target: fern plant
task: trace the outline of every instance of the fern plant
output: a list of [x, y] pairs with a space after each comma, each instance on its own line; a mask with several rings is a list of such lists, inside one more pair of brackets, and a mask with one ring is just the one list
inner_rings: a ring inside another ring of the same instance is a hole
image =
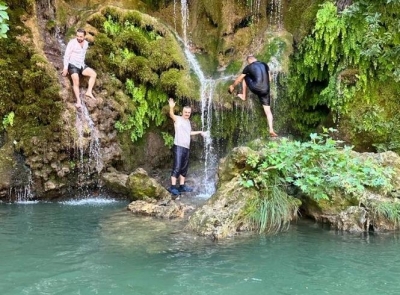
[[[350, 111], [356, 93], [363, 93], [357, 98], [362, 98], [366, 104], [371, 103], [371, 81], [376, 80], [383, 81], [390, 79], [400, 80], [400, 72], [397, 66], [400, 61], [400, 45], [398, 41], [400, 37], [400, 25], [396, 17], [400, 12], [399, 0], [386, 0], [384, 5], [380, 1], [368, 0], [355, 2], [339, 13], [333, 1], [328, 1], [322, 4], [316, 16], [316, 22], [311, 34], [302, 40], [296, 52], [293, 56], [289, 81], [289, 96], [292, 101], [291, 115], [295, 120], [298, 130], [307, 130], [304, 126], [316, 127], [325, 118], [329, 111], [337, 114], [333, 119]], [[296, 115], [301, 112], [301, 116]]]

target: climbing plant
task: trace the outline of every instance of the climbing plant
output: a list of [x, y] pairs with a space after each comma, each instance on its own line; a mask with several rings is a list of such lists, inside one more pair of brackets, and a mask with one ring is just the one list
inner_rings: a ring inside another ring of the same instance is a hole
[[[99, 14], [94, 15], [88, 22], [93, 26], [97, 28], [99, 32], [96, 36], [96, 41], [89, 53], [88, 59], [92, 62], [94, 68], [111, 74], [113, 81], [119, 85], [123, 85], [124, 95], [119, 94], [115, 97], [121, 107], [120, 112], [121, 117], [115, 126], [119, 132], [128, 132], [133, 143], [143, 137], [147, 129], [151, 126], [161, 126], [167, 117], [163, 112], [163, 107], [167, 105], [168, 97], [181, 98], [191, 98], [197, 95], [196, 88], [186, 63], [184, 55], [175, 38], [166, 27], [162, 25], [153, 18], [137, 11], [127, 11], [118, 9], [114, 7], [107, 7]], [[102, 55], [102, 60], [96, 57]]]
[[[320, 124], [329, 112], [343, 115], [348, 114], [353, 107], [355, 97], [362, 99], [365, 104], [373, 103], [376, 98], [374, 93], [370, 91], [372, 81], [379, 81], [383, 84], [392, 79], [400, 81], [400, 71], [398, 67], [400, 60], [400, 24], [398, 20], [400, 13], [400, 0], [375, 1], [371, 0], [356, 1], [339, 13], [333, 1], [328, 1], [322, 4], [316, 16], [315, 26], [310, 34], [302, 40], [292, 58], [291, 71], [289, 82], [289, 96], [292, 101], [291, 116], [294, 120], [295, 129], [306, 132]], [[357, 96], [357, 92], [363, 94]]]
[[9, 28], [9, 27], [6, 21], [10, 19], [9, 18], [7, 11], [6, 11], [8, 7], [2, 2], [0, 2], [0, 38], [5, 38], [7, 37], [6, 33], [8, 32]]
[[123, 120], [117, 121], [115, 127], [120, 131], [130, 131], [130, 137], [133, 142], [137, 141], [138, 139], [142, 137], [146, 129], [150, 126], [150, 122], [152, 122], [159, 127], [166, 117], [160, 111], [168, 98], [166, 94], [160, 92], [155, 90], [148, 90], [146, 93], [146, 88], [142, 85], [137, 88], [132, 80], [128, 79], [125, 85], [126, 90], [130, 97], [134, 105], [134, 110], [127, 116]]

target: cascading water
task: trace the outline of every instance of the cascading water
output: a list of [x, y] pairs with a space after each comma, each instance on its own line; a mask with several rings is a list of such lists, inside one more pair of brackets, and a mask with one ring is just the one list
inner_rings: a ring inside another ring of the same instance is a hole
[[[80, 91], [82, 105], [81, 107], [81, 111], [76, 113], [76, 128], [77, 132], [76, 149], [79, 153], [78, 170], [78, 184], [81, 189], [85, 188], [87, 183], [91, 180], [92, 176], [98, 174], [103, 170], [103, 164], [101, 154], [100, 145], [99, 132], [90, 116], [87, 108], [84, 102], [84, 90]], [[85, 159], [85, 154], [89, 157]]]
[[276, 28], [274, 29], [278, 31], [282, 30], [283, 26], [283, 18], [282, 14], [283, 6], [282, 0], [268, 0], [270, 1], [268, 6], [269, 8], [269, 23], [271, 28]]
[[20, 203], [30, 203], [34, 196], [33, 195], [31, 190], [32, 184], [32, 179], [31, 172], [29, 169], [28, 173], [27, 178], [28, 176], [27, 182], [25, 185], [16, 187], [10, 187], [9, 192], [9, 196], [15, 196], [15, 202]]
[[270, 84], [271, 97], [274, 105], [273, 106], [275, 110], [276, 108], [276, 103], [277, 105], [279, 95], [278, 94], [278, 76], [282, 71], [282, 67], [277, 57], [276, 56], [272, 56], [269, 63], [268, 64], [270, 69], [270, 73], [272, 80]]
[[[215, 190], [215, 185], [214, 176], [217, 164], [217, 157], [213, 152], [213, 146], [212, 138], [209, 136], [211, 131], [212, 121], [212, 102], [215, 85], [215, 81], [211, 79], [206, 79], [193, 53], [190, 51], [187, 36], [187, 26], [189, 17], [189, 13], [187, 0], [181, 0], [182, 31], [183, 38], [184, 52], [192, 68], [199, 80], [201, 85], [200, 89], [201, 101], [201, 113], [202, 131], [205, 131], [207, 135], [204, 139], [204, 173], [201, 186], [200, 187], [200, 195], [210, 196]], [[175, 0], [174, 2], [174, 8], [175, 6]]]

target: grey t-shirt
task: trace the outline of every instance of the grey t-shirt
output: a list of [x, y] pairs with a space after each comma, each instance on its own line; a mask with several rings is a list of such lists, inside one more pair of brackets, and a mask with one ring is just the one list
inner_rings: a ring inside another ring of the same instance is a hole
[[175, 134], [174, 143], [175, 145], [184, 147], [189, 149], [190, 147], [190, 143], [191, 137], [190, 139], [191, 127], [190, 120], [182, 118], [181, 116], [176, 116], [176, 120], [174, 124], [175, 128]]

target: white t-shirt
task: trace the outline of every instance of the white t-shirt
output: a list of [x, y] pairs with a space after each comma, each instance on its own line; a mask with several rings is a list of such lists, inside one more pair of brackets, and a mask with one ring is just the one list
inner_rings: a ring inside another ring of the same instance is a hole
[[69, 63], [79, 68], [83, 68], [85, 65], [84, 61], [85, 59], [86, 52], [88, 48], [88, 43], [85, 39], [83, 42], [83, 46], [78, 42], [76, 38], [71, 40], [70, 40], [67, 46], [64, 56], [64, 69], [68, 68]]
[[189, 119], [185, 119], [180, 116], [176, 116], [176, 119], [174, 124], [175, 128], [175, 134], [174, 143], [175, 145], [184, 147], [188, 149], [190, 148], [190, 144], [191, 136], [190, 138], [191, 128], [191, 124]]

